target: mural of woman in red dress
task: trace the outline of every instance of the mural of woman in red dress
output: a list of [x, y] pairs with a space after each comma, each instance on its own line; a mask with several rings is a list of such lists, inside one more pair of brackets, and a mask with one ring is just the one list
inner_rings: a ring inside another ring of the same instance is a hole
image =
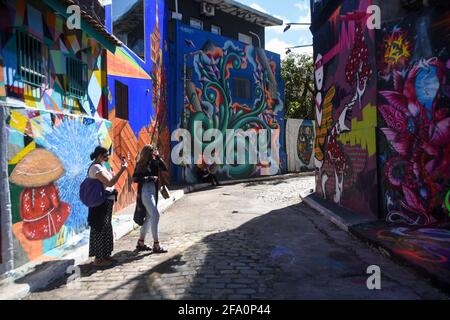
[[13, 171], [10, 177], [10, 181], [15, 184], [24, 187], [20, 197], [20, 214], [23, 222], [22, 231], [25, 236], [28, 240], [34, 241], [47, 239], [58, 234], [68, 217], [70, 212], [70, 207], [67, 203], [60, 201], [59, 192], [54, 182], [64, 175], [65, 171], [61, 161], [52, 153], [44, 149], [35, 149], [26, 155], [18, 164]]

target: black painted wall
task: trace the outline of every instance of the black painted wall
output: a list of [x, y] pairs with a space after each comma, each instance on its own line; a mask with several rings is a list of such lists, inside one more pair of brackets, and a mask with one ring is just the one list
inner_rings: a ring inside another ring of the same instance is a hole
[[[238, 33], [242, 33], [251, 36], [253, 40], [254, 47], [259, 45], [258, 39], [249, 33], [249, 30], [259, 35], [261, 42], [261, 46], [265, 48], [265, 31], [264, 27], [248, 22], [235, 16], [216, 9], [214, 17], [207, 17], [201, 14], [201, 3], [193, 0], [178, 0], [178, 11], [183, 15], [182, 22], [189, 25], [191, 16], [192, 17], [203, 21], [203, 31], [211, 31], [211, 25], [216, 25], [221, 27], [222, 31], [222, 36], [228, 37], [234, 39], [238, 39]], [[175, 11], [175, 0], [167, 0], [168, 10]]]
[[[382, 23], [390, 22], [401, 19], [415, 12], [419, 12], [425, 10], [424, 4], [424, 0], [373, 0], [372, 5], [378, 5], [381, 9], [381, 17]], [[312, 23], [311, 30], [313, 34], [325, 23], [327, 22], [329, 18], [337, 8], [345, 2], [346, 6], [352, 3], [356, 3], [360, 0], [310, 0], [311, 8]], [[450, 0], [428, 0], [428, 6], [437, 7], [443, 10], [448, 10], [450, 7]]]

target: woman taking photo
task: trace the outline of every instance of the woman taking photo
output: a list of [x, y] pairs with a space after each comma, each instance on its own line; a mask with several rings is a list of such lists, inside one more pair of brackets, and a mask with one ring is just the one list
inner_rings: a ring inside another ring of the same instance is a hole
[[[140, 238], [138, 241], [136, 248], [139, 251], [153, 251], [153, 253], [166, 253], [167, 251], [161, 248], [159, 244], [158, 227], [160, 215], [157, 208], [159, 184], [159, 175], [160, 171], [167, 171], [167, 167], [161, 158], [157, 149], [150, 145], [145, 145], [139, 156], [133, 178], [134, 182], [138, 183], [138, 192], [135, 216], [135, 222], [141, 226]], [[154, 241], [152, 249], [145, 245], [146, 236], [149, 232], [151, 228], [152, 236]]]
[[113, 207], [116, 197], [117, 191], [113, 188], [121, 176], [125, 171], [127, 167], [127, 163], [123, 159], [121, 169], [117, 175], [107, 169], [104, 164], [109, 161], [110, 154], [107, 149], [99, 146], [95, 150], [90, 157], [94, 161], [90, 167], [88, 173], [89, 178], [94, 179], [98, 179], [104, 186], [107, 196], [106, 200], [102, 205], [93, 208], [89, 208], [88, 223], [91, 228], [90, 232], [89, 257], [95, 257], [94, 265], [99, 266], [110, 266], [114, 261], [111, 257], [113, 250], [113, 240], [112, 215]]

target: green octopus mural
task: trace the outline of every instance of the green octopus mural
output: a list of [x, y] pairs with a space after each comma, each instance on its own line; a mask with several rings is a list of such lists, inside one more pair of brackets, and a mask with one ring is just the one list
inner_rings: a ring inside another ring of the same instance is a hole
[[[224, 47], [219, 47], [209, 40], [193, 59], [193, 71], [186, 81], [186, 94], [187, 98], [182, 121], [182, 127], [188, 129], [193, 138], [193, 142], [202, 146], [202, 152], [208, 147], [213, 147], [221, 143], [225, 146], [246, 150], [245, 155], [234, 154], [235, 160], [240, 156], [245, 156], [245, 164], [226, 164], [221, 166], [220, 171], [221, 178], [236, 179], [267, 174], [269, 163], [278, 163], [277, 175], [280, 169], [280, 135], [284, 126], [284, 107], [277, 80], [277, 63], [268, 59], [264, 50], [248, 46], [243, 48], [230, 41], [225, 42]], [[236, 139], [231, 135], [226, 136], [228, 130], [247, 133], [251, 132], [260, 133], [266, 130], [267, 137], [268, 159], [258, 159], [256, 164], [250, 160], [250, 154], [249, 145], [244, 138]], [[223, 140], [217, 139], [209, 143], [201, 141], [202, 134], [198, 130], [206, 131], [214, 128], [222, 133]], [[235, 96], [239, 90], [248, 90], [248, 99], [241, 99]], [[235, 78], [244, 79], [244, 83], [236, 81]], [[245, 86], [245, 79], [248, 79], [249, 88]], [[191, 174], [195, 174], [194, 168], [189, 168]]]

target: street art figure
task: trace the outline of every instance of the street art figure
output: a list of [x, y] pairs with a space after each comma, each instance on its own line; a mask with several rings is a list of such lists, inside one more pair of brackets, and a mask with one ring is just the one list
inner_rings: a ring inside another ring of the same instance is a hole
[[[351, 87], [355, 87], [355, 92], [353, 97], [350, 102], [346, 104], [340, 113], [334, 125], [329, 129], [324, 145], [326, 151], [324, 161], [332, 164], [334, 171], [335, 190], [333, 200], [335, 203], [340, 204], [343, 191], [344, 177], [351, 175], [351, 164], [350, 159], [346, 156], [342, 146], [338, 139], [341, 134], [352, 130], [351, 124], [353, 109], [357, 103], [360, 110], [362, 107], [362, 97], [366, 91], [368, 82], [372, 75], [372, 71], [369, 65], [369, 51], [365, 39], [364, 31], [365, 29], [366, 13], [355, 11], [344, 15], [340, 18], [343, 22], [354, 21], [356, 25], [354, 41], [345, 69], [345, 77], [346, 81]], [[319, 54], [316, 60], [316, 86], [319, 91], [316, 97], [316, 119], [318, 124], [322, 129], [323, 110], [319, 107], [322, 101], [320, 91], [322, 87], [323, 77], [323, 67], [322, 56]], [[325, 186], [330, 177], [324, 172], [319, 174], [324, 197], [327, 198]], [[323, 162], [316, 157], [316, 165], [320, 172]]]
[[[270, 135], [270, 129], [281, 129], [277, 117], [283, 109], [283, 104], [277, 86], [275, 64], [268, 60], [264, 50], [248, 47], [241, 49], [230, 41], [226, 42], [222, 48], [208, 41], [203, 48], [202, 53], [194, 58], [194, 65], [201, 87], [197, 87], [193, 81], [187, 82], [186, 92], [189, 102], [186, 106], [183, 121], [191, 133], [195, 133], [195, 122], [201, 122], [204, 130], [215, 129], [220, 130], [225, 138], [227, 129], [248, 131], [266, 129], [269, 133], [269, 140], [276, 138]], [[254, 91], [256, 98], [252, 107], [245, 104], [234, 102], [230, 87], [230, 79], [232, 70], [246, 70], [249, 64], [253, 66], [254, 86]], [[229, 165], [221, 169], [230, 178], [243, 178], [248, 177], [262, 170], [264, 165], [244, 164], [246, 165]], [[205, 148], [207, 146], [202, 142], [198, 142]]]
[[405, 79], [397, 72], [393, 73], [395, 78], [393, 91], [381, 91], [380, 95], [388, 103], [379, 105], [379, 111], [388, 127], [381, 129], [397, 155], [389, 159], [386, 163], [386, 179], [393, 191], [402, 195], [399, 208], [389, 212], [387, 219], [391, 221], [401, 220], [413, 225], [428, 225], [433, 224], [437, 221], [433, 214], [445, 191], [443, 186], [437, 181], [450, 179], [450, 118], [447, 110], [438, 108], [438, 91], [444, 84], [445, 65], [436, 58], [421, 60], [410, 70]]
[[299, 133], [297, 143], [297, 150], [300, 161], [307, 166], [309, 164], [313, 155], [314, 135], [314, 127], [312, 121], [304, 120], [301, 125], [299, 129]]
[[68, 217], [70, 211], [70, 207], [67, 203], [60, 201], [58, 189], [55, 187], [54, 182], [64, 175], [64, 167], [58, 158], [50, 152], [44, 149], [35, 149], [28, 154], [15, 168], [10, 177], [10, 181], [15, 184], [25, 188], [21, 194], [20, 199], [20, 214], [23, 221], [22, 230], [26, 238], [31, 241], [48, 239], [58, 233]]
[[383, 149], [379, 156], [380, 166], [385, 173], [382, 177], [385, 197], [384, 202], [386, 221], [406, 224], [413, 226], [445, 226], [450, 219], [444, 203], [450, 184], [450, 93], [448, 80], [450, 73], [450, 58], [446, 46], [450, 27], [447, 22], [450, 17], [449, 13], [434, 10], [412, 18], [385, 25], [380, 36], [381, 48], [379, 58], [384, 69], [378, 85], [380, 89], [378, 103], [381, 130], [385, 139], [381, 140]]
[[321, 169], [324, 159], [324, 155], [321, 147], [324, 143], [325, 138], [322, 138], [323, 134], [321, 134], [322, 128], [322, 118], [323, 114], [322, 107], [322, 92], [324, 77], [323, 56], [319, 53], [316, 58], [315, 65], [315, 78], [316, 88], [317, 92], [315, 100], [315, 108], [316, 123], [320, 132], [317, 135], [318, 138], [316, 142], [316, 147], [315, 154], [316, 152], [315, 160], [315, 164], [316, 168]]

